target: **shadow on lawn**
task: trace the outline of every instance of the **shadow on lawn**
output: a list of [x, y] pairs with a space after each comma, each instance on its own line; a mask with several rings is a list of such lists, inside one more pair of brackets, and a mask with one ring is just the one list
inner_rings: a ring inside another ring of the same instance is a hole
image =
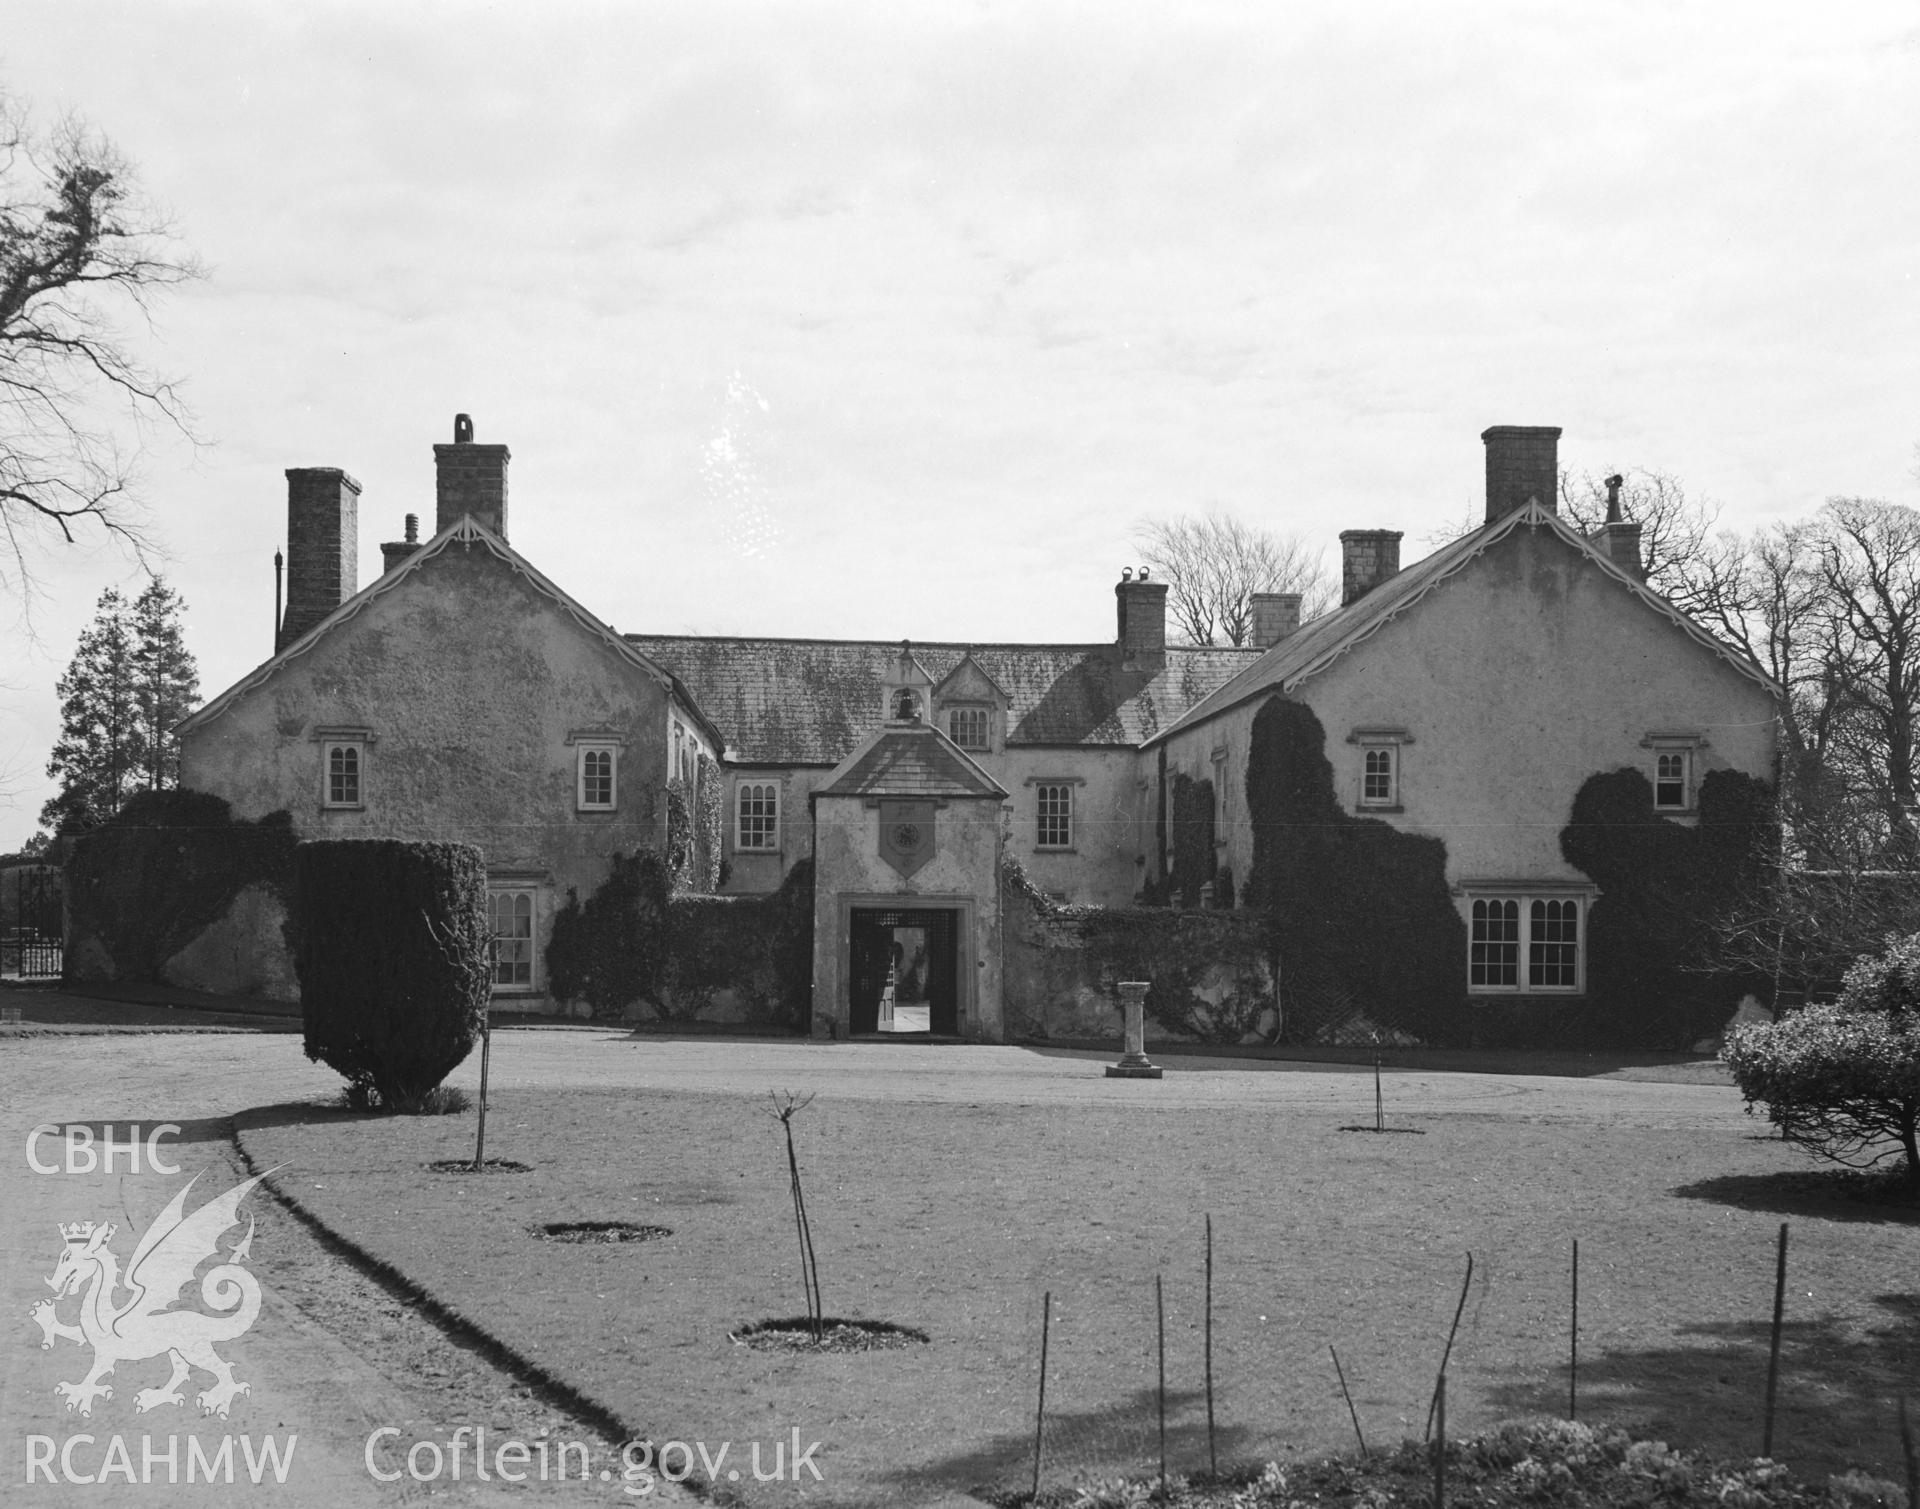
[[301, 1126], [384, 1119], [389, 1113], [351, 1108], [337, 1101], [309, 1101], [287, 1102], [252, 1108], [236, 1112], [232, 1120], [235, 1127], [243, 1131], [285, 1126]]
[[[1858, 1327], [1828, 1316], [1785, 1324], [1772, 1455], [1812, 1481], [1857, 1467], [1897, 1481], [1903, 1477], [1895, 1398], [1911, 1389], [1920, 1357], [1920, 1296], [1888, 1293], [1872, 1299], [1885, 1315]], [[1690, 1328], [1681, 1334], [1697, 1344], [1595, 1353], [1580, 1360], [1580, 1419], [1625, 1425], [1639, 1434], [1725, 1458], [1744, 1459], [1759, 1455], [1762, 1442], [1770, 1325], [1757, 1321]], [[1487, 1395], [1503, 1413], [1565, 1415], [1568, 1383], [1563, 1367], [1550, 1378], [1531, 1377], [1488, 1386]]]
[[1859, 1176], [1848, 1169], [1789, 1171], [1758, 1174], [1722, 1175], [1679, 1186], [1671, 1192], [1680, 1197], [1723, 1204], [1750, 1210], [1850, 1223], [1920, 1225], [1920, 1206], [1870, 1198], [1848, 1187]]
[[[1080, 1477], [1150, 1476], [1158, 1472], [1159, 1449], [1157, 1391], [1150, 1387], [1138, 1390], [1122, 1402], [1079, 1412], [1055, 1412], [1050, 1399], [1046, 1423], [1042, 1487], [1070, 1482]], [[1034, 1446], [1030, 1414], [1027, 1430], [995, 1436], [926, 1463], [882, 1475], [890, 1489], [876, 1493], [874, 1502], [903, 1502], [902, 1494], [936, 1484], [947, 1489], [1004, 1489], [1031, 1485]], [[1208, 1455], [1204, 1391], [1168, 1389], [1167, 1456], [1169, 1473], [1187, 1476], [1207, 1469]], [[1220, 1422], [1215, 1434], [1217, 1456], [1223, 1468], [1240, 1463], [1252, 1452], [1247, 1428]], [[1025, 1379], [1023, 1387], [1037, 1387], [1037, 1377]]]

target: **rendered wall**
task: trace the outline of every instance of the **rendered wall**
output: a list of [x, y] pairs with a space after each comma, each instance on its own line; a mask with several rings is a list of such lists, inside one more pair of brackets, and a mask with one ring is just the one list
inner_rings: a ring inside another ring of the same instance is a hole
[[858, 796], [833, 796], [815, 801], [815, 925], [813, 1035], [846, 1037], [849, 1027], [847, 914], [852, 907], [920, 904], [956, 908], [963, 912], [956, 983], [961, 1035], [973, 1041], [1003, 1042], [1001, 919], [1000, 915], [1001, 803], [997, 798], [952, 800], [936, 809], [936, 854], [910, 877], [904, 877], [879, 855], [879, 807]]
[[[1714, 768], [1773, 778], [1774, 712], [1770, 695], [1553, 537], [1521, 528], [1293, 692], [1324, 724], [1337, 792], [1346, 808], [1446, 842], [1448, 878], [1585, 879], [1560, 856], [1559, 839], [1575, 794], [1589, 775], [1629, 765], [1652, 774], [1653, 751], [1641, 746], [1650, 731], [1695, 731], [1709, 742], [1695, 753], [1694, 783]], [[1212, 779], [1214, 749], [1225, 746], [1228, 795], [1222, 860], [1243, 884], [1253, 859], [1243, 789], [1251, 726], [1263, 696], [1169, 741], [1168, 767]], [[1358, 808], [1362, 749], [1345, 738], [1359, 727], [1400, 727], [1414, 737], [1401, 751], [1399, 814]]]
[[[487, 549], [455, 545], [419, 565], [396, 589], [369, 600], [360, 612], [183, 739], [182, 784], [225, 797], [241, 817], [287, 808], [301, 837], [385, 837], [466, 842], [481, 848], [491, 872], [516, 871], [535, 887], [541, 955], [556, 904], [571, 886], [588, 895], [606, 874], [608, 854], [663, 844], [668, 690], [591, 634], [518, 571]], [[583, 728], [621, 734], [617, 811], [576, 812], [576, 752], [567, 735]], [[360, 810], [328, 810], [321, 806], [321, 728], [369, 730]]]
[[[1146, 880], [1145, 858], [1152, 832], [1150, 794], [1141, 777], [1143, 766], [1139, 752], [1130, 748], [1041, 748], [1013, 745], [1002, 754], [982, 758], [980, 763], [1010, 794], [1008, 852], [1017, 858], [1037, 889], [1076, 904], [1116, 906], [1129, 905]], [[1041, 850], [1036, 846], [1038, 803], [1036, 783], [1058, 778], [1074, 781], [1073, 844], [1071, 851]]]

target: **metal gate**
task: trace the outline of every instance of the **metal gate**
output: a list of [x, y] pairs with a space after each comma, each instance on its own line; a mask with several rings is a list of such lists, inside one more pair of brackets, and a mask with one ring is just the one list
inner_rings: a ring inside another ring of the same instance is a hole
[[14, 915], [4, 919], [6, 945], [0, 971], [31, 977], [56, 977], [62, 974], [64, 910], [63, 871], [54, 865], [16, 866], [9, 875], [14, 893]]
[[930, 1011], [930, 1032], [934, 1035], [959, 1035], [957, 990], [958, 910], [938, 908], [853, 908], [850, 915], [850, 1031], [855, 1034], [876, 1032], [880, 997], [898, 957], [896, 947], [901, 934], [924, 934], [926, 969], [925, 989]]

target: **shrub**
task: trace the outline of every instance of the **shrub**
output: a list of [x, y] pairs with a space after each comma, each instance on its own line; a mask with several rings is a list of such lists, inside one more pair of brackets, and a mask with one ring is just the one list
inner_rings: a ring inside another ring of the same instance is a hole
[[637, 1000], [660, 1008], [667, 954], [668, 904], [671, 885], [667, 866], [655, 852], [643, 849], [630, 856], [614, 855], [607, 878], [583, 905], [573, 889], [555, 918], [547, 954], [550, 990], [561, 1000], [585, 1000], [597, 1015], [616, 1016]]
[[207, 793], [183, 789], [135, 794], [109, 821], [74, 840], [65, 876], [74, 933], [97, 936], [111, 956], [116, 979], [155, 980], [167, 960], [222, 917], [237, 894], [249, 884], [265, 884], [286, 900], [290, 893], [296, 840], [288, 812], [274, 812], [253, 823], [235, 819], [225, 800]]
[[1847, 973], [1843, 981], [1841, 1001], [1850, 1010], [1875, 1013], [1891, 1017], [1920, 1018], [1920, 932], [1904, 938], [1889, 938], [1882, 954], [1860, 958]]
[[486, 871], [479, 851], [467, 845], [376, 840], [328, 840], [303, 843], [295, 851], [294, 898], [287, 931], [300, 981], [306, 1054], [345, 1076], [350, 1096], [389, 1111], [416, 1113], [432, 1103], [431, 1093], [477, 1042], [491, 988], [491, 942], [486, 913]]
[[1721, 1052], [1750, 1111], [1761, 1103], [1782, 1135], [1818, 1156], [1853, 1167], [1871, 1167], [1893, 1157], [1904, 1157], [1906, 1183], [1920, 1187], [1920, 1147], [1915, 1144], [1920, 1122], [1920, 1017], [1908, 1005], [1889, 1010], [1881, 1003], [1912, 987], [1914, 962], [1920, 959], [1920, 935], [1891, 943], [1886, 954], [1851, 971], [1840, 1003], [1804, 1008], [1778, 1022], [1734, 1029]]

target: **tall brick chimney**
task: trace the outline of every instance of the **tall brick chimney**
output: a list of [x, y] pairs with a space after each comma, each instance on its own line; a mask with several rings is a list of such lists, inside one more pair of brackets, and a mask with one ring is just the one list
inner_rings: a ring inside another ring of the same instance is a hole
[[1129, 568], [1116, 586], [1118, 629], [1117, 642], [1126, 661], [1164, 659], [1166, 648], [1166, 601], [1169, 590], [1168, 584], [1150, 581], [1144, 568], [1136, 578]]
[[1250, 645], [1262, 649], [1269, 648], [1297, 631], [1300, 626], [1303, 597], [1301, 593], [1254, 593], [1250, 595], [1251, 624]]
[[1340, 533], [1343, 561], [1342, 607], [1348, 606], [1400, 570], [1400, 544], [1404, 532], [1348, 530]]
[[286, 608], [276, 638], [276, 653], [302, 636], [357, 591], [357, 509], [361, 485], [338, 467], [288, 468], [288, 555]]
[[456, 414], [453, 444], [435, 444], [437, 509], [436, 534], [467, 514], [503, 539], [507, 538], [507, 470], [510, 454], [506, 445], [483, 445], [474, 443], [472, 421], [467, 414]]
[[1533, 498], [1549, 511], [1557, 511], [1558, 483], [1557, 442], [1562, 432], [1561, 427], [1495, 426], [1482, 432], [1486, 464], [1486, 524], [1525, 506]]

